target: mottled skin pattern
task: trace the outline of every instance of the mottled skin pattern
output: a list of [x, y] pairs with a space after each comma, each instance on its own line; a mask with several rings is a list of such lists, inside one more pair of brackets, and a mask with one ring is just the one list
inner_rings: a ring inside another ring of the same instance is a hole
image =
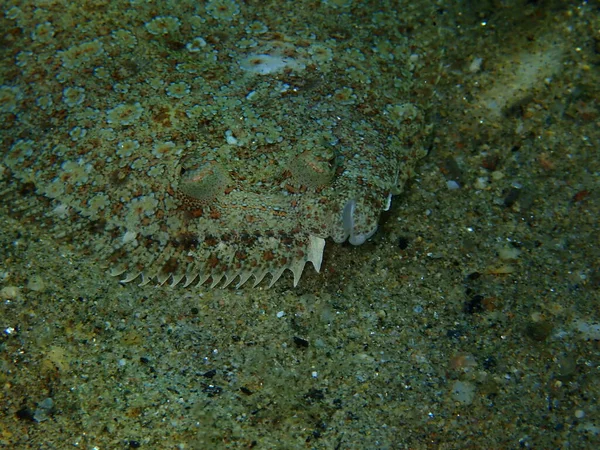
[[[4, 196], [14, 196], [26, 186], [36, 194], [19, 200], [35, 212], [44, 198], [53, 200], [45, 215], [58, 235], [72, 234], [126, 280], [184, 283], [242, 284], [252, 276], [258, 283], [268, 273], [274, 283], [286, 268], [293, 271], [296, 284], [307, 261], [319, 268], [325, 238], [360, 243], [375, 232], [381, 211], [388, 207], [390, 195], [400, 192], [422, 150], [415, 142], [422, 127], [421, 113], [402, 99], [408, 72], [399, 67], [404, 50], [402, 37], [392, 34], [371, 38], [375, 24], [362, 27], [355, 36], [337, 36], [293, 15], [288, 21], [275, 20], [289, 11], [259, 10], [250, 6], [222, 1], [199, 5], [180, 1], [176, 7], [146, 6], [124, 11], [111, 10], [110, 3], [96, 5], [94, 9], [55, 6], [33, 11], [16, 7], [6, 9], [4, 22], [12, 27], [11, 40], [4, 50], [0, 99]], [[342, 20], [361, 24], [360, 11], [322, 6]]]

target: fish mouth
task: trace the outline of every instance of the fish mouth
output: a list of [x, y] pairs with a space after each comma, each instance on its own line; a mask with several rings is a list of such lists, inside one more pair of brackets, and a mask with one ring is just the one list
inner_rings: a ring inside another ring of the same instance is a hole
[[378, 228], [376, 222], [370, 229], [360, 225], [356, 219], [357, 215], [357, 203], [355, 199], [349, 199], [344, 206], [342, 210], [342, 224], [345, 236], [341, 241], [342, 242], [347, 239], [349, 243], [356, 246], [361, 245], [367, 240], [374, 235]]

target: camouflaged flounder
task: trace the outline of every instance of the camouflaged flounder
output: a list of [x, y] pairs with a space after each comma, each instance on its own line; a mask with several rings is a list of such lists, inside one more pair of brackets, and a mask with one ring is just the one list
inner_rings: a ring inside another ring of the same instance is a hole
[[4, 11], [3, 28], [9, 31], [3, 47], [0, 98], [3, 162], [3, 195], [58, 236], [70, 235], [96, 256], [109, 262], [112, 273], [126, 281], [180, 284], [242, 285], [251, 278], [256, 286], [268, 273], [272, 285], [288, 268], [297, 284], [307, 261], [320, 268], [326, 238], [359, 245], [375, 233], [380, 213], [389, 207], [391, 195], [400, 192], [422, 150], [413, 141], [422, 128], [418, 109], [403, 99], [408, 88], [404, 36], [384, 21], [396, 20], [390, 7], [387, 18], [337, 2], [317, 6], [324, 11], [301, 10], [298, 2], [249, 5], [223, 0], [204, 2], [180, 2], [165, 6], [109, 2], [86, 8], [67, 3], [45, 8], [11, 7]]

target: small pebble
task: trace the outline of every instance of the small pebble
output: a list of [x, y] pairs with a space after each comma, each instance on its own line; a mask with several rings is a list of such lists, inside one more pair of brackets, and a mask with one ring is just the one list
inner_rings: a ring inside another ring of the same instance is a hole
[[474, 185], [476, 189], [480, 190], [484, 190], [488, 188], [489, 184], [489, 181], [487, 177], [478, 177]]
[[6, 286], [0, 290], [0, 299], [7, 300], [13, 300], [19, 296], [20, 292], [19, 288], [15, 286]]
[[27, 287], [29, 289], [36, 292], [41, 292], [45, 290], [45, 283], [42, 277], [38, 276], [39, 275], [34, 275], [28, 280]]
[[453, 400], [463, 404], [468, 405], [472, 403], [475, 397], [475, 387], [472, 383], [468, 382], [457, 381], [453, 384], [452, 391], [452, 396]]
[[453, 180], [449, 180], [448, 179], [447, 184], [448, 189], [453, 190], [461, 189], [460, 188], [460, 184]]

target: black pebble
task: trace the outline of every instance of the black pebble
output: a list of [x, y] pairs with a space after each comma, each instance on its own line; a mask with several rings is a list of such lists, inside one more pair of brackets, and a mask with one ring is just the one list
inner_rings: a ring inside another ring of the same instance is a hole
[[294, 343], [297, 347], [302, 348], [306, 348], [309, 346], [309, 342], [305, 339], [295, 336], [294, 335], [293, 340]]
[[208, 371], [201, 375], [204, 377], [207, 378], [213, 378], [216, 374], [216, 370], [214, 369]]
[[26, 407], [22, 407], [24, 408], [19, 409], [16, 413], [17, 418], [21, 420], [25, 420], [33, 422], [35, 421], [33, 411]]
[[477, 294], [472, 297], [471, 299], [464, 304], [463, 311], [468, 314], [472, 314], [484, 311], [483, 302], [485, 296]]
[[398, 240], [398, 247], [402, 250], [404, 250], [408, 248], [410, 240], [406, 237], [400, 237]]

